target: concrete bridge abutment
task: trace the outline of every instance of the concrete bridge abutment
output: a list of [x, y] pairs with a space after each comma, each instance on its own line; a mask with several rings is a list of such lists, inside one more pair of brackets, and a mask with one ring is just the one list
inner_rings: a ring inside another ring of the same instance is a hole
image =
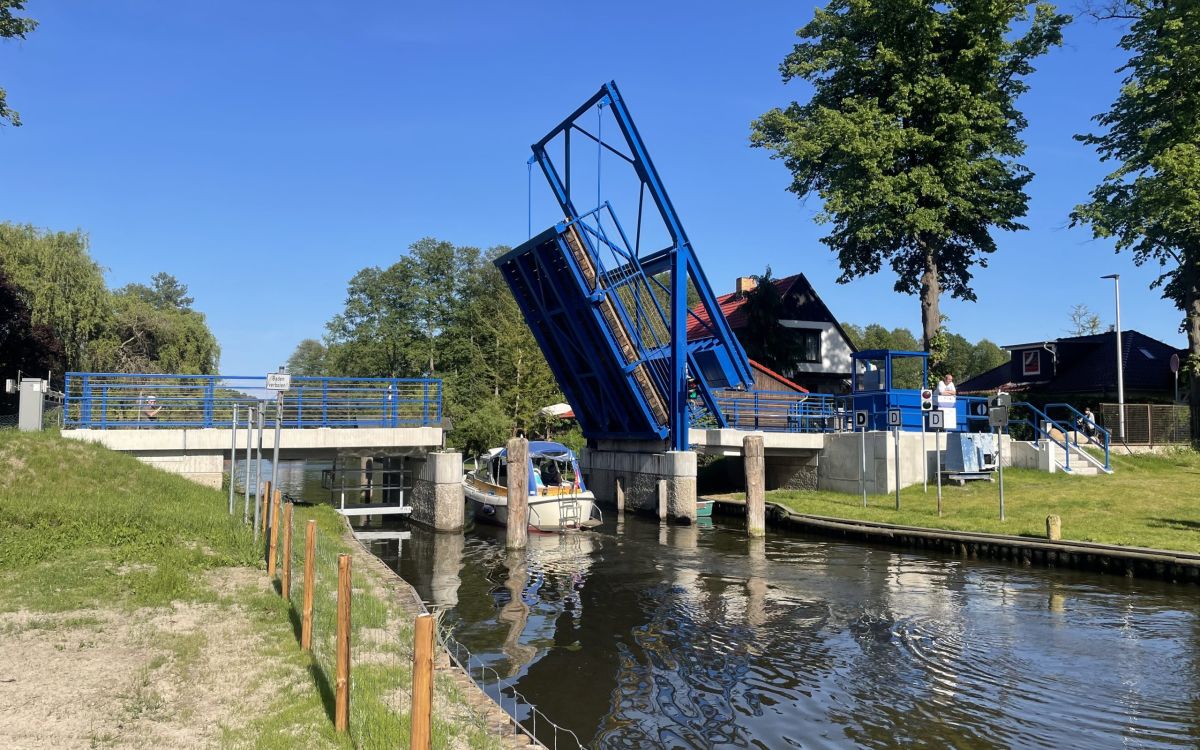
[[457, 452], [433, 452], [425, 455], [424, 459], [414, 458], [414, 474], [410, 520], [439, 532], [457, 532], [463, 530], [465, 523], [465, 499], [463, 485], [463, 467], [462, 454]]
[[659, 446], [630, 441], [602, 441], [596, 448], [585, 448], [580, 455], [581, 468], [585, 475], [588, 486], [599, 500], [617, 503], [619, 481], [626, 509], [655, 514], [659, 513], [659, 486], [662, 481], [666, 496], [666, 517], [680, 523], [694, 523], [696, 518], [697, 486], [697, 457], [694, 451], [665, 451]]

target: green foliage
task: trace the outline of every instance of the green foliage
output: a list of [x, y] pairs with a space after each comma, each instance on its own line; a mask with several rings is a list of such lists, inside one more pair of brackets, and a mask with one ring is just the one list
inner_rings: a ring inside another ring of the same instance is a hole
[[454, 445], [474, 452], [503, 443], [518, 428], [529, 429], [541, 408], [564, 399], [504, 280], [491, 261], [509, 248], [496, 247], [485, 254], [473, 247], [460, 247], [428, 237], [412, 245], [406, 255], [388, 268], [364, 268], [350, 282], [345, 309], [328, 323], [324, 352], [316, 341], [303, 342], [296, 350], [297, 364], [306, 366], [319, 358], [325, 374], [392, 377], [428, 375], [443, 378], [446, 415], [454, 426], [449, 436]]
[[[965, 338], [942, 327], [936, 340], [942, 352], [940, 366], [936, 366], [931, 352], [930, 382], [934, 382], [946, 373], [951, 373], [960, 382], [992, 369], [1008, 361], [1009, 354], [987, 338], [972, 344]], [[841, 325], [858, 350], [883, 349], [906, 351], [919, 350], [918, 342], [910, 330], [898, 327], [890, 331], [880, 324], [871, 324], [864, 327], [845, 322]], [[895, 386], [906, 388], [917, 388], [920, 384], [920, 366], [917, 360], [901, 360], [896, 363]]]
[[[16, 12], [25, 10], [25, 0], [0, 0], [0, 39], [10, 39], [14, 38], [25, 39], [37, 26], [37, 22], [30, 18], [16, 15]], [[18, 113], [8, 107], [5, 88], [0, 87], [0, 127], [6, 122], [17, 128], [22, 124]]]
[[327, 376], [327, 348], [320, 342], [315, 339], [308, 338], [301, 341], [290, 356], [287, 363], [288, 370], [292, 375], [307, 376]]
[[1070, 327], [1067, 332], [1072, 336], [1078, 336], [1098, 334], [1102, 329], [1102, 324], [1099, 316], [1091, 311], [1086, 304], [1073, 305], [1070, 315]]
[[[824, 204], [817, 221], [833, 224], [823, 241], [838, 254], [842, 282], [878, 272], [886, 261], [897, 276], [896, 291], [921, 296], [925, 341], [931, 340], [940, 322], [938, 302], [942, 288], [957, 298], [973, 300], [971, 267], [985, 265], [995, 246], [991, 231], [1025, 229], [1015, 220], [1026, 214], [1028, 197], [1023, 190], [1033, 175], [1015, 160], [1026, 148], [1018, 136], [1026, 123], [1014, 100], [1028, 88], [1022, 79], [1033, 71], [1032, 60], [1061, 42], [1061, 29], [1069, 20], [1044, 2], [955, 0], [941, 4], [910, 0], [880, 3], [869, 0], [833, 0], [796, 34], [802, 39], [780, 65], [784, 82], [802, 78], [814, 87], [809, 102], [767, 112], [752, 125], [752, 145], [773, 150], [772, 158], [782, 159], [794, 178], [789, 190], [802, 197], [816, 191]], [[1013, 23], [1029, 19], [1033, 17], [1023, 34], [1012, 36]]]
[[755, 277], [757, 284], [754, 289], [747, 293], [744, 307], [747, 317], [745, 347], [747, 356], [773, 370], [790, 375], [795, 363], [803, 359], [803, 346], [795, 331], [783, 327], [779, 321], [788, 317], [786, 303], [768, 266], [763, 274]]
[[[1117, 167], [1091, 192], [1091, 200], [1074, 208], [1072, 225], [1089, 223], [1096, 237], [1115, 239], [1117, 250], [1132, 250], [1135, 264], [1156, 263], [1164, 270], [1154, 284], [1181, 309], [1189, 342], [1188, 370], [1195, 374], [1200, 363], [1200, 130], [1200, 6], [1193, 0], [1128, 0], [1119, 4], [1118, 15], [1133, 21], [1119, 45], [1131, 55], [1119, 72], [1126, 73], [1121, 90], [1111, 109], [1094, 118], [1105, 131], [1076, 137], [1097, 148], [1102, 161], [1113, 161]], [[1192, 375], [1190, 391], [1193, 439], [1200, 442], [1200, 377]]]
[[111, 312], [102, 270], [88, 255], [86, 235], [80, 232], [55, 232], [39, 230], [31, 226], [0, 223], [0, 268], [21, 291], [34, 325], [47, 325], [62, 343], [70, 366], [85, 370], [89, 365], [89, 346], [105, 325]]
[[[63, 372], [65, 365], [65, 357], [61, 343], [47, 325], [35, 325], [18, 288], [0, 270], [0, 372], [6, 376], [15, 376], [19, 370], [28, 373], [43, 373], [48, 370]], [[0, 400], [7, 398], [0, 394]]]
[[214, 374], [218, 371], [219, 347], [202, 314], [154, 293], [147, 294], [148, 288], [141, 285], [130, 285], [111, 294], [112, 314], [103, 333], [93, 344], [92, 360], [98, 369], [117, 372], [159, 372], [189, 374]]
[[135, 297], [158, 310], [190, 310], [195, 298], [187, 296], [188, 288], [169, 273], [159, 272], [152, 277], [150, 286], [134, 283], [128, 284], [118, 292]]

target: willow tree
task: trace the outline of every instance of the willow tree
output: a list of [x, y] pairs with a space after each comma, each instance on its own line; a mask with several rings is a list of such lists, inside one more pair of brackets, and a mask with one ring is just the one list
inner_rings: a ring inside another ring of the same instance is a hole
[[1027, 212], [1028, 197], [1024, 190], [1033, 173], [1016, 161], [1026, 148], [1019, 136], [1027, 122], [1014, 103], [1025, 90], [1034, 59], [1062, 41], [1061, 28], [1070, 20], [1048, 4], [1018, 0], [834, 0], [797, 33], [801, 40], [780, 66], [784, 82], [802, 79], [813, 86], [809, 101], [770, 111], [752, 124], [752, 145], [769, 149], [788, 166], [794, 180], [788, 189], [802, 198], [814, 192], [824, 201], [816, 220], [833, 226], [823, 241], [839, 256], [841, 283], [879, 272], [886, 261], [896, 274], [895, 291], [920, 296], [924, 344], [927, 351], [941, 324], [940, 294], [973, 301], [972, 268], [983, 267], [996, 248], [993, 231], [1026, 229], [1017, 220]]
[[1135, 263], [1157, 262], [1163, 271], [1154, 284], [1181, 309], [1189, 346], [1185, 369], [1190, 375], [1191, 435], [1200, 442], [1200, 4], [1192, 0], [1136, 0], [1109, 7], [1109, 14], [1132, 21], [1119, 45], [1131, 55], [1120, 71], [1126, 73], [1121, 91], [1110, 110], [1094, 118], [1106, 131], [1077, 137], [1097, 148], [1103, 161], [1112, 161], [1116, 167], [1092, 192], [1090, 201], [1074, 209], [1072, 223], [1088, 223], [1097, 237], [1114, 238], [1117, 250], [1132, 250]]

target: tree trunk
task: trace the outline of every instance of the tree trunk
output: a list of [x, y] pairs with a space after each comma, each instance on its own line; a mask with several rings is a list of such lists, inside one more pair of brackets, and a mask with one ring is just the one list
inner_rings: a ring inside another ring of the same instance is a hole
[[1190, 381], [1188, 392], [1188, 401], [1190, 408], [1190, 433], [1193, 444], [1200, 447], [1200, 278], [1185, 289], [1185, 325], [1188, 337], [1187, 370]]
[[920, 297], [923, 334], [923, 345], [926, 352], [930, 351], [931, 343], [941, 324], [941, 319], [939, 302], [941, 289], [935, 250], [930, 244], [922, 239], [921, 243], [925, 254], [925, 267], [921, 282], [921, 292]]

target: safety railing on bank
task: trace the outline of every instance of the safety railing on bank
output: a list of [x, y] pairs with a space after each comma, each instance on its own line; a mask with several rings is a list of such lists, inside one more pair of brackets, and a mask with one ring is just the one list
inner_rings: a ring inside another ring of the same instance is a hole
[[[266, 376], [224, 376], [168, 374], [136, 374], [67, 372], [62, 425], [67, 429], [85, 428], [98, 429], [186, 427], [231, 427], [235, 405], [243, 407], [277, 399], [277, 393], [266, 389]], [[280, 403], [283, 428], [334, 427], [397, 427], [439, 425], [442, 419], [442, 380], [427, 378], [339, 378], [294, 376]], [[276, 408], [273, 403], [263, 411], [268, 424], [274, 426]]]
[[[1086, 452], [1087, 441], [1081, 446], [1078, 439], [1078, 433], [1083, 426], [1084, 415], [1067, 404], [1050, 404], [1045, 407], [1045, 411], [1027, 402], [1014, 402], [1010, 413], [1009, 430], [1015, 425], [1027, 426], [1032, 434], [1032, 441], [1038, 443], [1045, 440], [1063, 451], [1063, 461], [1057, 463], [1066, 472], [1072, 472], [1071, 464], [1073, 451], [1076, 456], [1106, 472], [1111, 472], [1109, 442], [1107, 432], [1103, 436], [1103, 443], [1096, 446], [1104, 448], [1104, 460], [1103, 465]], [[1054, 407], [1064, 407], [1078, 417], [1054, 419], [1048, 413]]]

